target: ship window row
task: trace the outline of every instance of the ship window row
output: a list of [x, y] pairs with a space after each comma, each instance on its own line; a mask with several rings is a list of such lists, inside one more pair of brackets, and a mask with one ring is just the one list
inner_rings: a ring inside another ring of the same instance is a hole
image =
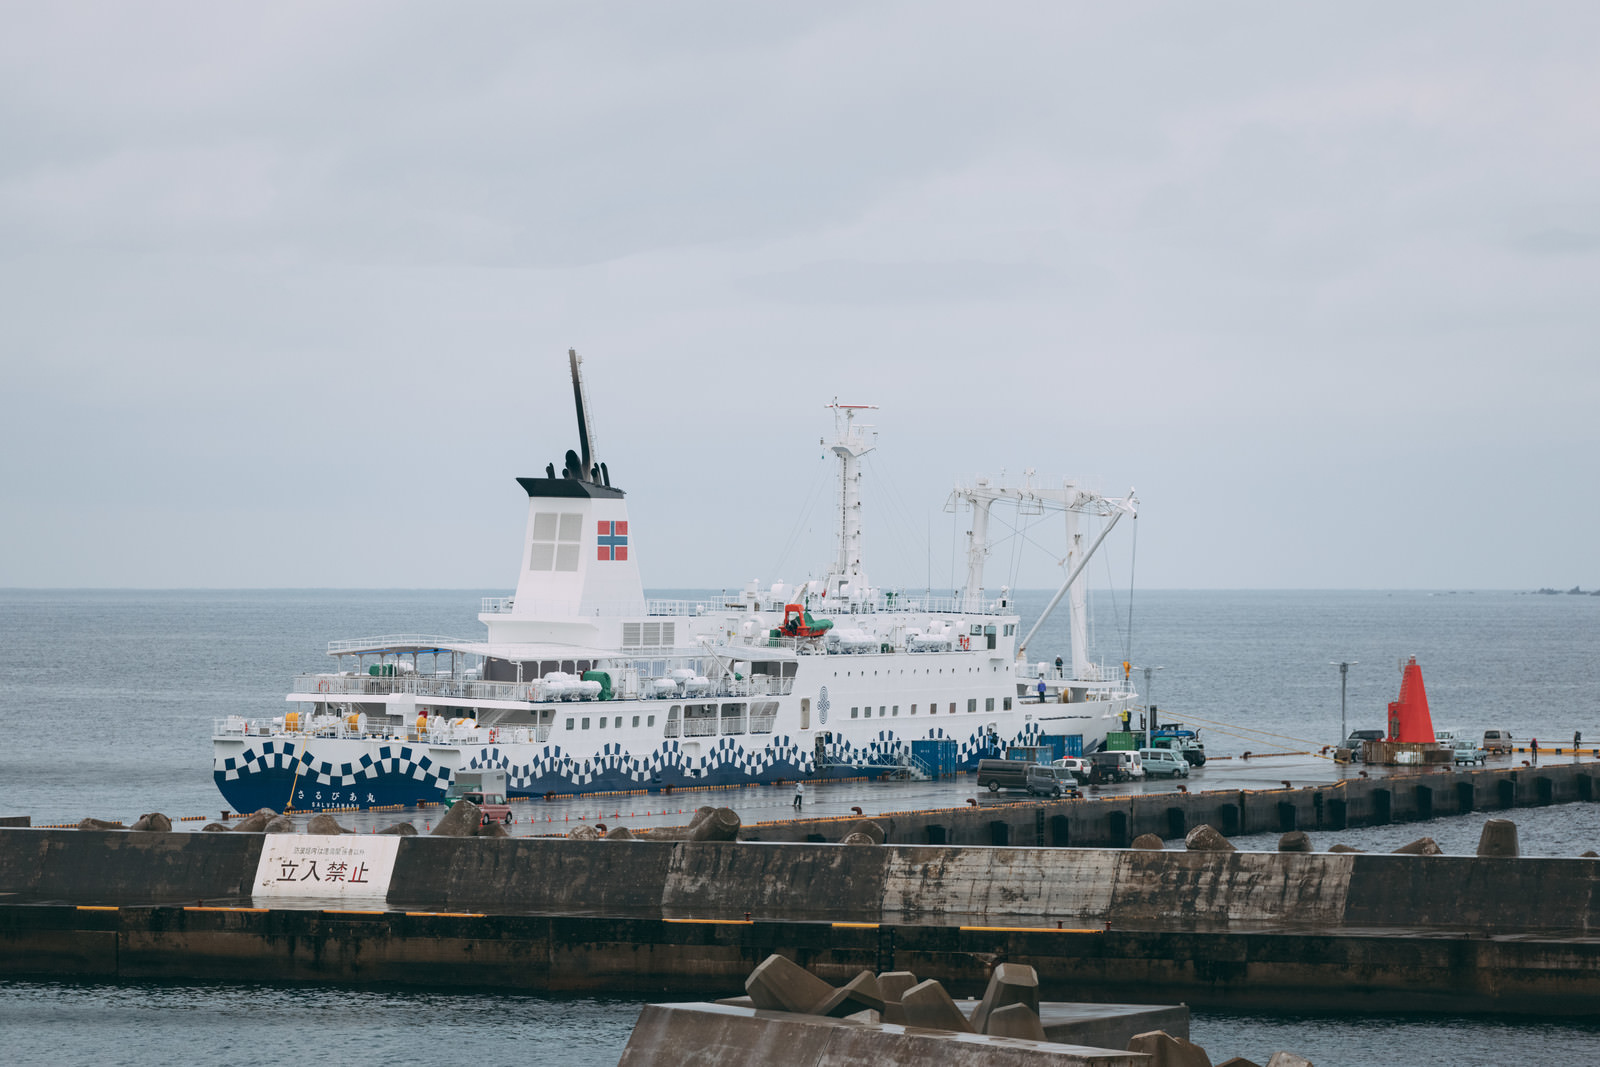
[[[936, 673], [941, 675], [945, 673], [943, 668], [936, 669], [928, 669], [925, 673], [931, 675]], [[965, 669], [967, 673], [981, 672], [981, 668], [969, 666]], [[990, 668], [992, 673], [998, 673], [999, 667], [995, 666]], [[853, 671], [845, 671], [845, 677], [853, 677]], [[880, 675], [879, 671], [875, 670], [872, 672], [874, 677]], [[836, 678], [840, 675], [835, 670], [832, 675]], [[907, 672], [903, 668], [898, 674], [903, 675]], [[914, 668], [911, 672], [913, 675], [920, 672]], [[955, 668], [951, 668], [950, 673], [956, 673]], [[863, 677], [866, 677], [866, 672], [862, 671]], [[1009, 665], [1006, 669], [1009, 674]]]
[[[565, 721], [565, 729], [570, 731], [576, 729], [587, 730], [591, 728], [591, 717], [583, 717], [579, 719], [569, 716]], [[608, 720], [615, 724], [610, 728], [619, 729], [623, 728], [625, 716], [600, 716], [598, 722], [598, 729], [608, 729]], [[645, 716], [647, 727], [654, 727], [656, 715]], [[640, 726], [642, 716], [632, 715], [632, 726], [636, 728]]]
[[[874, 718], [874, 708], [870, 706], [852, 706], [850, 718]], [[900, 705], [889, 706], [881, 705], [877, 707], [877, 718], [898, 716], [900, 712]], [[985, 698], [985, 712], [995, 712], [995, 697]], [[968, 699], [967, 712], [972, 713], [977, 711], [977, 698]], [[1002, 702], [1003, 710], [1012, 710], [1012, 697], [1003, 697]], [[939, 704], [932, 703], [927, 706], [927, 714], [939, 714]], [[919, 712], [919, 704], [910, 704], [908, 713], [916, 716]], [[957, 714], [957, 704], [953, 702], [948, 705], [950, 714]], [[809, 701], [802, 701], [803, 705], [808, 705]]]

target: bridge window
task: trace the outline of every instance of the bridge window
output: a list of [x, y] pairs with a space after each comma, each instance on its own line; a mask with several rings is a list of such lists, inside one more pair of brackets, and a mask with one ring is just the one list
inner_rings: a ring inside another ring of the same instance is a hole
[[968, 713], [975, 713], [977, 710], [977, 700], [973, 698], [968, 700]]
[[995, 703], [994, 698], [990, 697], [986, 699], [986, 703], [985, 712], [993, 712], [995, 709]]
[[598, 725], [598, 729], [602, 729], [606, 728], [607, 722], [607, 717], [600, 717]]
[[574, 730], [574, 719], [569, 717], [565, 721], [565, 728], [568, 730]]
[[581, 729], [586, 730], [590, 729], [590, 718], [584, 717], [581, 721]]
[[637, 714], [632, 717], [632, 727], [637, 728], [640, 724], [640, 718]]
[[650, 714], [647, 718], [647, 727], [653, 727], [655, 722], [655, 716]]
[[851, 707], [851, 719], [859, 718], [859, 706]]
[[892, 716], [898, 716], [899, 710], [899, 705], [892, 706]]
[[1007, 711], [1012, 710], [1012, 698], [1008, 696], [1003, 698], [1003, 710]]

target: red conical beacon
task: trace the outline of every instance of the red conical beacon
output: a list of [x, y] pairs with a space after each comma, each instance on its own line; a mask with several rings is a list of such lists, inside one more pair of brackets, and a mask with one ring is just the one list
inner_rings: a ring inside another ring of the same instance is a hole
[[1421, 671], [1413, 655], [1403, 668], [1399, 699], [1389, 704], [1389, 742], [1431, 743], [1436, 739]]

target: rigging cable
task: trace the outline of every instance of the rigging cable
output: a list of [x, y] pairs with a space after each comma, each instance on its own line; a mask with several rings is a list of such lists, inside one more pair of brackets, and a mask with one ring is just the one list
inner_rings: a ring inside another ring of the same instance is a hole
[[1135, 513], [1133, 517], [1133, 530], [1130, 563], [1130, 586], [1128, 610], [1128, 625], [1126, 639], [1126, 648], [1125, 661], [1132, 663], [1131, 648], [1133, 633], [1134, 581], [1136, 565], [1137, 547], [1138, 517]]

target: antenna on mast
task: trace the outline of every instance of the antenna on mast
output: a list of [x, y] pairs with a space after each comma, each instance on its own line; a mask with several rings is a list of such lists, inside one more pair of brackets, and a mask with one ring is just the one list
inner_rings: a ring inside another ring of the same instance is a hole
[[567, 468], [571, 472], [570, 476], [582, 481], [599, 482], [599, 469], [593, 460], [595, 450], [586, 412], [587, 406], [586, 395], [581, 374], [581, 359], [573, 348], [568, 350], [576, 409], [580, 450], [576, 453], [571, 451], [567, 452]]

